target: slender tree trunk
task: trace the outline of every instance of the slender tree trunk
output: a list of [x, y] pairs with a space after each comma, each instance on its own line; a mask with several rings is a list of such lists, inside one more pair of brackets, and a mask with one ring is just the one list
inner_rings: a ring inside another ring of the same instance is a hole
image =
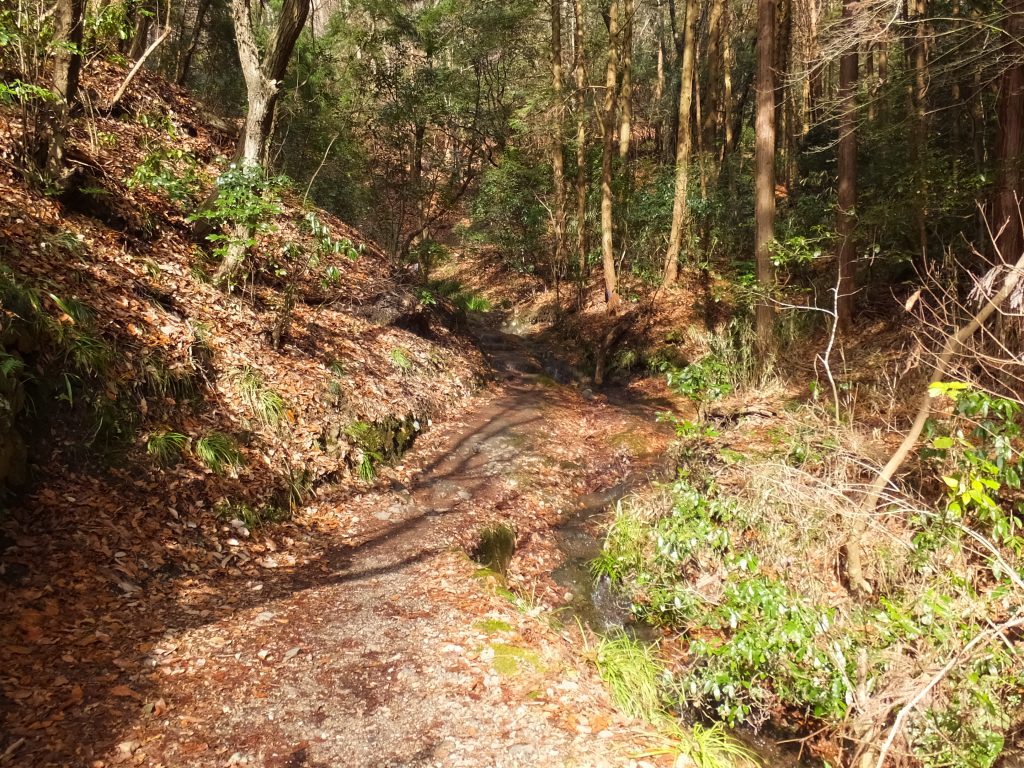
[[678, 279], [678, 262], [681, 245], [689, 220], [687, 203], [689, 166], [691, 151], [691, 125], [690, 116], [692, 96], [694, 91], [694, 65], [695, 59], [697, 8], [696, 0], [685, 0], [684, 47], [680, 65], [679, 129], [676, 148], [675, 184], [670, 236], [663, 267], [663, 283], [666, 287], [672, 285]]
[[999, 122], [996, 146], [996, 162], [997, 176], [994, 202], [993, 232], [1002, 230], [994, 242], [1004, 263], [1014, 263], [1024, 250], [1024, 233], [1021, 222], [1021, 207], [1024, 201], [1024, 89], [1024, 0], [1009, 0], [1006, 4], [1007, 15], [1003, 22], [1006, 36], [1010, 63], [1000, 79], [998, 102], [998, 116]]
[[148, 46], [149, 33], [156, 10], [151, 2], [142, 2], [137, 5], [135, 23], [130, 47], [127, 56], [129, 60], [133, 62], [139, 59]]
[[41, 157], [40, 168], [45, 168], [45, 176], [50, 183], [58, 183], [63, 173], [67, 124], [72, 104], [76, 101], [82, 63], [81, 53], [84, 31], [83, 17], [86, 0], [59, 0], [56, 7], [54, 36], [61, 44], [56, 49], [53, 68], [53, 90], [57, 97], [49, 118], [44, 140], [35, 146], [42, 146], [39, 153]]
[[574, 26], [574, 71], [576, 110], [576, 217], [576, 250], [581, 292], [581, 297], [587, 274], [587, 243], [586, 230], [587, 183], [586, 132], [586, 75], [585, 68], [583, 0], [573, 0]]
[[175, 84], [184, 85], [188, 79], [194, 56], [201, 38], [206, 16], [211, 5], [211, 0], [199, 0], [195, 24], [189, 39], [182, 51], [176, 66], [175, 75]]
[[725, 135], [725, 140], [720, 157], [724, 159], [725, 155], [730, 152], [735, 142], [733, 127], [733, 95], [732, 78], [733, 52], [731, 34], [731, 12], [727, 1], [723, 5], [723, 12], [721, 24], [721, 36], [723, 79], [722, 108], [722, 117]]
[[705, 147], [711, 147], [720, 134], [723, 123], [721, 89], [724, 70], [722, 37], [725, 0], [713, 0], [709, 14], [708, 33], [706, 96], [703, 100], [704, 116], [701, 132]]
[[553, 96], [554, 101], [552, 146], [551, 150], [553, 181], [555, 196], [554, 227], [555, 248], [554, 261], [554, 270], [556, 274], [556, 284], [559, 279], [565, 258], [566, 199], [563, 126], [564, 116], [562, 73], [561, 17], [561, 0], [551, 0], [551, 61]]
[[659, 156], [664, 152], [665, 123], [664, 116], [665, 71], [664, 13], [660, 0], [657, 7], [657, 34], [658, 44], [656, 62], [656, 78], [653, 97], [655, 112], [655, 148]]
[[613, 157], [616, 123], [617, 82], [619, 30], [619, 0], [611, 0], [606, 19], [609, 36], [603, 116], [603, 143], [601, 189], [602, 193], [601, 208], [602, 259], [606, 300], [608, 311], [614, 313], [620, 302], [617, 290], [617, 281], [613, 237], [613, 194], [612, 185]]
[[792, 98], [789, 82], [790, 66], [790, 53], [793, 23], [793, 0], [780, 0], [777, 10], [779, 14], [776, 20], [777, 32], [775, 54], [775, 103], [776, 155], [781, 156], [783, 173], [782, 184], [788, 188], [790, 184], [786, 172], [788, 168], [790, 144], [787, 136], [792, 130], [787, 120], [786, 102]]
[[[238, 53], [246, 85], [248, 106], [238, 158], [243, 165], [257, 166], [266, 171], [269, 165], [269, 151], [280, 84], [284, 77], [291, 54], [309, 13], [310, 0], [285, 0], [280, 10], [270, 44], [262, 57], [257, 42], [257, 28], [250, 0], [230, 0]], [[253, 235], [243, 227], [237, 227], [231, 237], [232, 243], [215, 276], [215, 281], [227, 285], [245, 256], [245, 243]]]
[[775, 278], [771, 254], [771, 244], [774, 238], [775, 202], [774, 190], [775, 182], [774, 154], [775, 150], [775, 79], [773, 70], [775, 34], [775, 0], [757, 0], [757, 56], [755, 146], [755, 255], [757, 279], [760, 289], [767, 295], [755, 306], [755, 325], [760, 355], [767, 355], [772, 347], [774, 312], [767, 296], [772, 290]]
[[620, 158], [625, 159], [628, 155], [631, 141], [632, 129], [632, 98], [633, 94], [632, 81], [633, 36], [635, 7], [635, 0], [623, 0], [623, 14], [621, 43], [619, 47], [621, 51], [622, 65], [620, 109], [619, 148]]
[[[858, 46], [854, 40], [840, 58], [838, 172], [837, 229], [838, 240], [837, 323], [840, 331], [848, 330], [852, 321], [856, 286], [854, 269], [855, 255], [854, 233], [856, 210], [856, 176], [857, 170], [856, 117], [856, 84], [858, 72]], [[854, 17], [853, 4], [856, 0], [843, 0], [843, 26], [852, 33]]]
[[808, 122], [812, 125], [817, 124], [820, 118], [820, 106], [823, 90], [823, 72], [824, 66], [821, 60], [818, 33], [818, 25], [819, 11], [818, 0], [809, 0], [808, 5], [809, 14], [808, 29], [808, 45], [809, 61], [813, 62], [808, 75], [808, 101], [806, 107], [808, 115]]
[[927, 84], [926, 61], [926, 0], [907, 0], [907, 10], [908, 22], [913, 22], [913, 34], [904, 40], [907, 63], [912, 76], [908, 88], [913, 118], [910, 139], [910, 157], [914, 175], [914, 213], [915, 235], [922, 264], [927, 258], [927, 211], [928, 203], [926, 163], [927, 154], [926, 93]]

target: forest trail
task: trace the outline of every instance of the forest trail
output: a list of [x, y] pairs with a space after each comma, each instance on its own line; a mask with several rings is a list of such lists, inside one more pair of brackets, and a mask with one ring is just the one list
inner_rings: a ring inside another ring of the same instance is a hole
[[[641, 748], [636, 724], [616, 715], [592, 666], [580, 657], [578, 629], [554, 626], [543, 607], [561, 605], [566, 595], [547, 577], [560, 561], [553, 533], [581, 496], [633, 479], [647, 478], [659, 464], [671, 435], [654, 417], [669, 404], [641, 393], [621, 393], [614, 400], [554, 381], [522, 340], [491, 330], [481, 338], [500, 380], [479, 395], [462, 420], [427, 432], [399, 466], [386, 471], [372, 489], [322, 494], [316, 506], [293, 521], [300, 532], [289, 560], [279, 555], [272, 568], [243, 569], [235, 578], [198, 574], [184, 581], [173, 606], [158, 601], [134, 607], [149, 627], [165, 630], [143, 643], [128, 630], [113, 665], [92, 666], [84, 682], [86, 703], [40, 725], [10, 758], [10, 765], [62, 764], [177, 766], [499, 766], [625, 766]], [[466, 556], [486, 527], [501, 522], [516, 529], [518, 546], [508, 575], [520, 598]], [[271, 550], [282, 535], [270, 528]]]

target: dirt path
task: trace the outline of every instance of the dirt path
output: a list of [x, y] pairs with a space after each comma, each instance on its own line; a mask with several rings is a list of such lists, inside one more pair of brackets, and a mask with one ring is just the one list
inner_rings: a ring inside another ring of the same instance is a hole
[[[579, 656], [576, 631], [554, 627], [546, 610], [565, 598], [546, 576], [560, 561], [551, 531], [583, 495], [644, 474], [656, 466], [669, 437], [652, 418], [666, 403], [625, 393], [614, 401], [553, 382], [519, 341], [491, 331], [484, 340], [501, 381], [483, 394], [463, 422], [432, 431], [370, 491], [328, 494], [285, 529], [246, 549], [221, 527], [216, 572], [175, 573], [166, 588], [124, 593], [113, 590], [102, 615], [82, 616], [53, 575], [62, 567], [57, 539], [70, 536], [95, 547], [89, 533], [28, 524], [13, 532], [8, 565], [28, 562], [15, 585], [38, 606], [17, 621], [37, 627], [36, 643], [23, 646], [36, 672], [4, 677], [6, 733], [0, 747], [2, 765], [288, 766], [623, 766], [638, 749], [637, 731], [614, 713], [594, 672]], [[519, 545], [508, 576], [523, 596], [513, 599], [465, 555], [485, 527], [500, 521], [514, 526]]]

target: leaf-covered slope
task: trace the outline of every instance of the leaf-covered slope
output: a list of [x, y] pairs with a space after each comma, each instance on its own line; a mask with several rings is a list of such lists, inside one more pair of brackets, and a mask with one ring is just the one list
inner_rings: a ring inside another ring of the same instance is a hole
[[[14, 431], [31, 436], [35, 482], [44, 482], [69, 465], [131, 467], [132, 475], [193, 476], [196, 497], [285, 506], [293, 492], [306, 493], [315, 483], [341, 478], [388, 455], [378, 443], [401, 442], [455, 406], [478, 382], [483, 366], [478, 352], [457, 332], [458, 318], [420, 306], [401, 273], [373, 243], [328, 214], [304, 204], [300, 190], [284, 190], [281, 208], [247, 260], [248, 277], [229, 294], [211, 284], [210, 244], [195, 236], [188, 216], [202, 206], [231, 142], [221, 123], [205, 114], [183, 91], [145, 73], [134, 82], [117, 115], [88, 114], [75, 120], [69, 150], [73, 168], [66, 192], [56, 197], [36, 193], [6, 167], [0, 177], [0, 215], [3, 309], [0, 343], [9, 366], [8, 388], [20, 390], [6, 399]], [[93, 103], [103, 103], [124, 76], [121, 70], [100, 63], [83, 81]], [[0, 141], [8, 150], [21, 132], [15, 112], [0, 112]], [[223, 435], [238, 461], [210, 461], [210, 435]], [[290, 319], [278, 349], [271, 341], [285, 311]], [[367, 440], [367, 425], [383, 425], [383, 432]]]

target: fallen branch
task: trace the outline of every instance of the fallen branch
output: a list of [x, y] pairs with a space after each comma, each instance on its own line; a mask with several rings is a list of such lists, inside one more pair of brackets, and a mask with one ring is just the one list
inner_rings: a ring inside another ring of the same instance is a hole
[[924, 687], [900, 709], [875, 762], [875, 768], [882, 768], [888, 753], [904, 721], [910, 713], [941, 680], [945, 678], [961, 659], [981, 643], [1002, 633], [1009, 629], [1024, 624], [1024, 616], [1018, 615], [997, 626], [984, 631], [977, 635], [969, 642], [934, 675]]
[[149, 57], [163, 41], [167, 38], [171, 31], [170, 25], [167, 25], [164, 30], [145, 51], [136, 62], [123, 81], [117, 90], [106, 108], [107, 112], [113, 112], [123, 97], [127, 89], [146, 61]]
[[[875, 513], [881, 495], [914, 447], [930, 414], [933, 397], [929, 386], [922, 396], [913, 424], [901, 443], [869, 488], [861, 506], [862, 513], [845, 545], [847, 576], [852, 587], [864, 593], [872, 593], [872, 588], [863, 576], [860, 540], [867, 524], [867, 519]], [[941, 382], [948, 370], [954, 356], [961, 348], [985, 323], [1015, 290], [1024, 272], [1024, 254], [1022, 254], [1007, 275], [1000, 291], [986, 300], [982, 308], [973, 316], [969, 322], [947, 337], [929, 379], [929, 384]]]

